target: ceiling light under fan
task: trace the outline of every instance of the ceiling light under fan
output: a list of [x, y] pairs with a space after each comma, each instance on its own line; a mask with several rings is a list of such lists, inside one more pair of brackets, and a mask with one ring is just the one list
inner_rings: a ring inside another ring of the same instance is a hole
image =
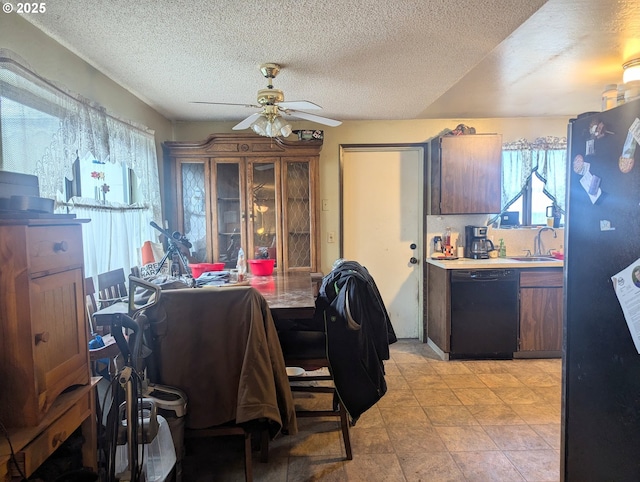
[[259, 105], [247, 104], [236, 104], [217, 102], [194, 102], [203, 104], [234, 105], [263, 109], [259, 113], [255, 113], [246, 118], [232, 128], [234, 130], [242, 130], [250, 128], [257, 134], [268, 137], [286, 137], [292, 133], [292, 129], [289, 123], [282, 117], [282, 113], [295, 117], [333, 127], [340, 125], [342, 122], [302, 111], [296, 109], [316, 110], [322, 108], [318, 105], [308, 101], [284, 101], [284, 93], [280, 90], [273, 87], [272, 81], [280, 71], [281, 66], [273, 63], [265, 63], [260, 66], [260, 70], [268, 82], [267, 88], [258, 91], [257, 100]]
[[288, 137], [292, 132], [291, 125], [284, 121], [277, 111], [277, 107], [270, 105], [272, 106], [265, 106], [264, 110], [250, 126], [253, 131], [257, 134], [268, 137]]

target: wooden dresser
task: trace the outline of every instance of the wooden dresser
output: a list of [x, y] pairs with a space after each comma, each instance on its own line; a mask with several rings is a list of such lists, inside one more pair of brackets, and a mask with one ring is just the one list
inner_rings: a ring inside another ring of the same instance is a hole
[[[0, 420], [7, 429], [27, 471], [33, 471], [79, 426], [89, 418], [87, 447], [95, 447], [95, 408], [88, 354], [88, 328], [85, 317], [83, 283], [84, 277], [81, 221], [72, 218], [51, 217], [47, 219], [0, 219]], [[0, 444], [0, 481], [7, 470], [5, 461], [7, 448], [4, 438]], [[95, 455], [87, 448], [85, 465], [95, 465]]]

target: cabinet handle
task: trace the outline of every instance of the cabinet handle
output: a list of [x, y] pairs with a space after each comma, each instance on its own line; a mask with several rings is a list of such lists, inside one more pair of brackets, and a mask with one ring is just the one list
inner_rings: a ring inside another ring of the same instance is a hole
[[44, 343], [48, 342], [50, 337], [50, 333], [46, 331], [44, 332], [35, 334], [35, 343], [36, 345], [40, 343], [40, 342]]
[[55, 252], [66, 252], [68, 249], [68, 244], [66, 241], [62, 241], [60, 242], [54, 243], [54, 248], [53, 248]]
[[242, 212], [241, 215], [241, 219], [244, 220], [245, 220], [246, 216], [245, 217], [245, 212]]
[[66, 431], [61, 431], [63, 432], [58, 433], [53, 436], [52, 443], [53, 448], [57, 447], [57, 445], [58, 445], [66, 440]]

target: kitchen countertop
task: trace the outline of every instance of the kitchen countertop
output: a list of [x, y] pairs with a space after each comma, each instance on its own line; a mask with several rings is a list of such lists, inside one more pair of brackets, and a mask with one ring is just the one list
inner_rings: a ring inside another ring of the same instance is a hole
[[563, 260], [543, 261], [519, 261], [507, 257], [505, 258], [475, 259], [465, 258], [461, 258], [454, 260], [443, 260], [428, 258], [426, 262], [443, 269], [491, 269], [514, 268], [520, 269], [535, 268], [563, 268]]

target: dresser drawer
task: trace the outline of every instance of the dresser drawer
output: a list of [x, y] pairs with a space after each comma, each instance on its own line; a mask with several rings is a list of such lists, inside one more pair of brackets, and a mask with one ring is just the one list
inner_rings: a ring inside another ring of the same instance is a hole
[[[38, 436], [16, 454], [16, 459], [21, 468], [28, 477], [31, 474], [65, 441], [81, 424], [84, 420], [92, 414], [91, 401], [91, 393], [89, 390], [82, 398], [50, 425]], [[16, 468], [12, 467], [12, 476], [16, 477], [20, 475]]]
[[73, 266], [81, 265], [83, 261], [82, 240], [81, 226], [30, 226], [27, 233], [27, 249], [31, 274], [42, 272], [58, 271]]

